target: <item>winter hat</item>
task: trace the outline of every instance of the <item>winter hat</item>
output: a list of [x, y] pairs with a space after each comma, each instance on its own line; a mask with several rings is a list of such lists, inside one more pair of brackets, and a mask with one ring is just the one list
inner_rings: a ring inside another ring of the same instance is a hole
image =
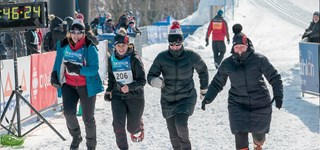
[[67, 26], [71, 26], [73, 24], [74, 20], [72, 17], [69, 16], [64, 19], [64, 24], [69, 25]]
[[120, 28], [115, 37], [114, 38], [114, 45], [121, 44], [119, 43], [128, 44], [129, 42], [129, 37], [126, 33], [126, 30], [124, 28]]
[[232, 28], [234, 34], [240, 33], [242, 31], [242, 27], [241, 24], [234, 24]]
[[183, 42], [184, 38], [183, 40], [183, 35], [180, 25], [178, 21], [173, 21], [169, 31], [168, 40], [170, 42]]
[[76, 19], [75, 19], [70, 28], [70, 30], [77, 30], [82, 31], [80, 30], [85, 30], [85, 26], [82, 21], [81, 23], [81, 20], [77, 19]]
[[242, 29], [242, 28], [241, 24], [236, 24], [232, 27], [233, 33], [234, 31], [233, 41], [233, 45], [242, 44], [246, 45], [248, 44], [247, 40], [247, 36], [245, 34], [241, 33]]
[[222, 16], [223, 15], [223, 11], [221, 9], [219, 10], [218, 10], [217, 14], [218, 16]]
[[319, 11], [315, 11], [313, 14], [313, 16], [318, 15], [316, 16], [320, 16], [320, 15]]
[[51, 20], [50, 27], [50, 28], [54, 28], [61, 25], [63, 22], [63, 21], [60, 17], [53, 15], [55, 14], [50, 14], [49, 17], [50, 22]]

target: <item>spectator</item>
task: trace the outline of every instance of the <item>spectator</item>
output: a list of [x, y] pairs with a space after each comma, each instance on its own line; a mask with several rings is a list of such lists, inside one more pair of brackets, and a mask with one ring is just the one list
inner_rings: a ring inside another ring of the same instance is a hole
[[309, 26], [306, 30], [302, 37], [303, 40], [306, 36], [307, 37], [309, 38], [309, 42], [315, 42], [320, 43], [320, 32], [319, 27], [320, 29], [319, 17], [320, 13], [317, 11], [313, 13], [313, 19]]
[[108, 76], [109, 78], [108, 83], [108, 87], [105, 93], [105, 100], [111, 101], [112, 112], [113, 116], [113, 123], [112, 123], [116, 137], [116, 142], [120, 150], [128, 150], [128, 145], [125, 127], [127, 126], [127, 129], [133, 142], [139, 142], [143, 140], [144, 136], [144, 125], [142, 120], [142, 116], [144, 109], [145, 100], [144, 99], [144, 87], [146, 83], [145, 75], [145, 71], [140, 57], [135, 52], [133, 48], [129, 48], [129, 38], [126, 33], [125, 29], [121, 28], [114, 38], [115, 51], [108, 59]]
[[[168, 131], [173, 150], [191, 150], [191, 143], [189, 139], [189, 134], [188, 123], [189, 117], [193, 114], [197, 98], [193, 77], [195, 69], [200, 77], [200, 93], [205, 94], [208, 87], [208, 72], [206, 64], [198, 54], [191, 50], [185, 49], [183, 45], [183, 36], [182, 31], [178, 22], [175, 20], [170, 28], [168, 39], [169, 43], [169, 49], [158, 54], [154, 60], [147, 76], [148, 83], [153, 87], [161, 89], [161, 102], [162, 114], [166, 121]], [[160, 77], [161, 73], [164, 78]]]
[[[241, 33], [243, 27], [239, 24], [234, 24], [233, 29], [234, 34], [233, 41], [233, 46], [231, 50], [232, 55], [224, 60], [218, 70], [218, 71], [210, 83], [207, 94], [202, 102], [202, 109], [205, 110], [205, 105], [210, 103], [214, 100], [218, 93], [222, 91], [229, 77], [231, 86], [229, 92], [228, 103], [229, 119], [231, 131], [235, 136], [236, 150], [249, 150], [248, 133], [252, 133], [254, 146], [254, 150], [261, 150], [265, 140], [265, 135], [269, 132], [272, 112], [272, 103], [274, 100], [278, 109], [282, 108], [283, 90], [281, 76], [268, 60], [266, 57], [260, 54], [256, 53], [250, 40], [245, 34]], [[272, 101], [268, 89], [264, 81], [263, 75], [271, 85], [273, 90], [273, 98]]]
[[126, 31], [128, 29], [129, 19], [128, 21], [128, 16], [125, 14], [124, 14], [120, 16], [117, 24], [116, 27], [115, 34], [117, 31], [118, 30], [121, 28], [124, 28]]
[[104, 25], [103, 32], [104, 33], [114, 33], [115, 29], [114, 24], [113, 26], [112, 19], [110, 18], [108, 19], [107, 19]]
[[65, 38], [66, 34], [63, 29], [63, 20], [59, 17], [52, 14], [50, 16], [49, 14], [50, 25], [49, 30], [50, 28], [50, 31], [46, 33], [45, 37], [44, 38], [43, 43], [44, 51], [48, 52], [49, 51], [55, 51], [56, 49], [56, 42], [61, 40]]
[[62, 94], [64, 113], [68, 130], [73, 139], [69, 149], [79, 149], [79, 145], [82, 141], [81, 131], [76, 114], [77, 104], [80, 98], [83, 113], [82, 118], [85, 126], [87, 150], [95, 150], [97, 144], [96, 135], [96, 126], [94, 114], [96, 99], [96, 94], [97, 94], [103, 91], [102, 82], [98, 72], [99, 66], [98, 54], [96, 46], [89, 40], [85, 37], [85, 25], [76, 20], [75, 20], [70, 29], [67, 37], [61, 41], [57, 41], [57, 52], [53, 69], [51, 76], [51, 84], [57, 88], [60, 96]]
[[129, 35], [132, 35], [134, 37], [138, 34], [142, 35], [141, 34], [141, 31], [136, 27], [135, 22], [133, 19], [129, 21], [128, 29], [127, 30]]
[[223, 12], [224, 11], [220, 10], [217, 13], [217, 14], [211, 21], [208, 27], [205, 40], [206, 42], [206, 46], [210, 45], [209, 44], [209, 39], [211, 32], [212, 34], [212, 47], [214, 59], [214, 63], [216, 68], [219, 68], [220, 64], [224, 57], [224, 55], [226, 51], [226, 46], [224, 41], [224, 37], [228, 38], [227, 39], [227, 43], [229, 44], [229, 38], [228, 27], [227, 23], [223, 18], [222, 16]]
[[40, 50], [39, 42], [40, 40], [37, 33], [37, 29], [28, 29], [30, 30], [26, 30], [28, 31], [24, 33], [26, 43], [27, 51], [27, 55], [35, 54], [40, 53], [41, 53], [41, 48]]

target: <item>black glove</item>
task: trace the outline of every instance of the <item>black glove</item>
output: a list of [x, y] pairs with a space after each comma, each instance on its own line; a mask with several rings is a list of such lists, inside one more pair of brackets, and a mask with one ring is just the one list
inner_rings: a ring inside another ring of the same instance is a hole
[[276, 108], [278, 108], [278, 109], [282, 108], [282, 104], [283, 102], [282, 98], [278, 97], [274, 97], [274, 100], [276, 104]]
[[60, 88], [61, 86], [61, 85], [58, 78], [57, 73], [57, 71], [53, 71], [51, 74], [51, 78], [50, 81], [51, 85], [55, 87], [56, 88]]
[[104, 96], [104, 100], [110, 102], [112, 100], [111, 95], [111, 94], [106, 92]]
[[205, 105], [210, 103], [206, 100], [203, 100], [202, 102], [201, 109], [204, 110], [205, 110]]
[[71, 72], [78, 74], [80, 74], [80, 69], [81, 67], [82, 66], [78, 65], [68, 62], [63, 63], [66, 65], [68, 72], [73, 73]]
[[207, 36], [205, 39], [206, 45], [204, 46], [208, 46], [209, 45], [209, 41]]

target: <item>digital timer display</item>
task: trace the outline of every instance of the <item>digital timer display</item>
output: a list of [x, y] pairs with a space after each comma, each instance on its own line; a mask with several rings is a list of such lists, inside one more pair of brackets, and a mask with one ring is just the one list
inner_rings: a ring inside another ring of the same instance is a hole
[[46, 27], [48, 26], [47, 11], [47, 3], [45, 2], [38, 2], [34, 3], [23, 3], [15, 4], [1, 5], [0, 8], [0, 30], [8, 29], [9, 28], [23, 28], [21, 29], [40, 28]]

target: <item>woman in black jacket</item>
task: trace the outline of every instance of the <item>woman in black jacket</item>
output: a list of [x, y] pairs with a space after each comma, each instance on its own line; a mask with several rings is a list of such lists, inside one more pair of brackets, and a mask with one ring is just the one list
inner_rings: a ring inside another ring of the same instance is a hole
[[[158, 54], [151, 67], [147, 76], [148, 83], [152, 86], [161, 89], [161, 105], [163, 117], [166, 119], [168, 129], [171, 143], [174, 150], [178, 150], [182, 149], [187, 150], [191, 150], [191, 144], [189, 139], [188, 124], [188, 119], [193, 113], [197, 98], [197, 95], [194, 87], [193, 74], [195, 69], [199, 75], [200, 81], [200, 89], [202, 94], [205, 94], [208, 87], [208, 72], [206, 64], [198, 54], [190, 50], [185, 49], [182, 44], [183, 40], [182, 32], [178, 22], [174, 21], [169, 33], [169, 49]], [[161, 73], [164, 78], [160, 77]]]
[[[224, 60], [210, 84], [208, 90], [207, 94], [202, 102], [202, 109], [205, 110], [205, 105], [211, 103], [226, 84], [228, 78], [230, 79], [231, 87], [229, 91], [228, 104], [229, 117], [231, 132], [235, 135], [236, 147], [237, 150], [248, 150], [248, 132], [252, 133], [255, 150], [260, 150], [265, 140], [265, 134], [269, 132], [272, 110], [272, 102], [275, 101], [278, 109], [282, 108], [283, 88], [281, 76], [264, 55], [256, 53], [250, 40], [241, 32], [242, 28], [240, 24], [233, 25], [233, 31], [235, 34], [233, 38], [233, 42], [232, 55]], [[273, 100], [271, 100], [270, 94], [264, 80], [263, 75], [266, 78], [273, 88]]]
[[145, 100], [144, 99], [144, 90], [143, 88], [146, 83], [145, 75], [145, 71], [141, 60], [139, 56], [135, 52], [133, 48], [128, 48], [129, 37], [126, 33], [125, 29], [121, 28], [115, 37], [115, 49], [114, 53], [110, 57], [108, 63], [108, 87], [105, 94], [105, 100], [111, 101], [112, 110], [113, 118], [113, 126], [116, 137], [116, 142], [119, 149], [123, 150], [128, 149], [128, 145], [125, 127], [126, 125], [126, 119], [127, 121], [127, 129], [131, 136], [131, 140], [134, 142], [139, 142], [143, 140], [144, 136], [144, 126], [142, 120], [142, 116], [144, 109]]

